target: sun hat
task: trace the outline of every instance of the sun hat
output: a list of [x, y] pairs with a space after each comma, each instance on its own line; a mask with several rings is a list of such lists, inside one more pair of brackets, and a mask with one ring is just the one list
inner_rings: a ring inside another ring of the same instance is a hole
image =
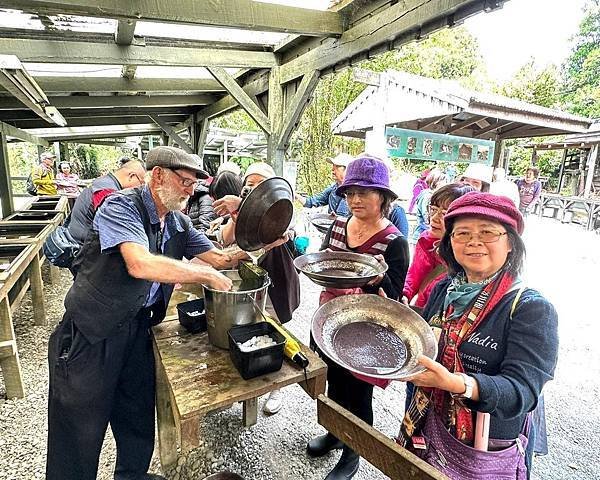
[[349, 163], [353, 161], [354, 157], [346, 153], [341, 153], [336, 156], [327, 158], [327, 161], [335, 166], [339, 166], [348, 167]]
[[40, 161], [42, 161], [50, 158], [55, 159], [56, 157], [55, 153], [49, 152], [48, 151], [46, 152], [41, 153], [40, 157]]
[[236, 175], [240, 175], [241, 171], [241, 170], [240, 166], [236, 163], [231, 161], [225, 161], [227, 162], [224, 162], [218, 167], [217, 171], [217, 175], [222, 172], [226, 171], [234, 173]]
[[489, 184], [492, 182], [493, 174], [493, 167], [481, 164], [474, 163], [470, 163], [467, 167], [465, 171], [462, 175], [462, 177], [466, 177], [476, 179]]
[[375, 189], [389, 193], [394, 199], [398, 197], [390, 187], [389, 170], [386, 164], [379, 158], [364, 153], [361, 154], [348, 165], [344, 181], [336, 190], [336, 194], [341, 196], [345, 193], [347, 189], [354, 186]]
[[266, 179], [271, 178], [276, 176], [274, 169], [268, 163], [264, 162], [256, 162], [249, 165], [245, 172], [243, 179], [244, 184], [247, 178], [247, 177], [254, 174], [262, 176]]
[[524, 222], [521, 214], [513, 202], [508, 197], [482, 192], [473, 191], [466, 194], [453, 201], [449, 206], [444, 218], [446, 229], [449, 230], [449, 220], [457, 217], [466, 216], [473, 216], [482, 217], [509, 225], [521, 235], [524, 229]]
[[150, 171], [157, 166], [172, 169], [186, 169], [195, 173], [197, 178], [204, 179], [209, 177], [208, 173], [201, 169], [197, 161], [193, 156], [178, 148], [167, 146], [158, 146], [149, 151], [146, 157], [146, 170]]

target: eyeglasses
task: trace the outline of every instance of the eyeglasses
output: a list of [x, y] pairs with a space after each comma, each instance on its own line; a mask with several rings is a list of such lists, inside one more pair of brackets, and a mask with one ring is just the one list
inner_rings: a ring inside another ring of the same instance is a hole
[[191, 179], [180, 174], [174, 170], [172, 169], [168, 169], [172, 172], [178, 177], [179, 177], [181, 185], [186, 188], [197, 185], [199, 181], [198, 179]]
[[447, 213], [447, 209], [444, 209], [431, 205], [428, 208], [429, 217], [432, 218], [437, 215], [440, 215], [442, 218]]
[[450, 235], [454, 241], [459, 244], [466, 244], [472, 241], [475, 236], [483, 243], [494, 243], [498, 241], [500, 237], [507, 234], [507, 232], [500, 232], [492, 230], [483, 230], [479, 232], [462, 231], [454, 232]]

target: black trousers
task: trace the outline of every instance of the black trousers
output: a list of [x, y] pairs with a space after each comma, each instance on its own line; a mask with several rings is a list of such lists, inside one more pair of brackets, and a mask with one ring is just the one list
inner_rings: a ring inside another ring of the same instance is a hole
[[120, 334], [90, 345], [67, 314], [51, 336], [49, 342], [49, 373], [48, 440], [46, 478], [50, 480], [96, 480], [100, 452], [109, 422], [117, 445], [117, 459], [114, 478], [135, 478], [147, 472], [154, 448], [155, 375], [153, 354], [149, 329], [150, 323], [148, 311], [143, 310], [125, 326]]

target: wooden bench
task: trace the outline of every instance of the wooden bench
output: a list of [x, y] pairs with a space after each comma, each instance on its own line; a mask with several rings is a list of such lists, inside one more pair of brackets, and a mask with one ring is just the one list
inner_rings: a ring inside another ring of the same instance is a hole
[[164, 469], [176, 463], [178, 455], [199, 446], [200, 422], [204, 414], [243, 401], [243, 424], [249, 427], [257, 422], [257, 397], [297, 382], [313, 399], [325, 392], [326, 366], [323, 361], [304, 345], [303, 351], [311, 363], [306, 370], [306, 380], [304, 371], [286, 359], [280, 371], [265, 375], [249, 380], [244, 380], [231, 362], [228, 351], [212, 346], [208, 341], [208, 333], [190, 334], [179, 323], [176, 316], [168, 316], [162, 323], [153, 328], [157, 378], [157, 409], [160, 459]]

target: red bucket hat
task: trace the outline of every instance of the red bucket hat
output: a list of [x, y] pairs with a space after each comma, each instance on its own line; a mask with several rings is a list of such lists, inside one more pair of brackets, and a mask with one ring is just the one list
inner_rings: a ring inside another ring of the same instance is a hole
[[524, 222], [521, 214], [513, 202], [508, 197], [482, 192], [469, 192], [451, 203], [444, 218], [444, 220], [447, 230], [449, 227], [449, 220], [453, 218], [464, 216], [473, 216], [484, 217], [502, 223], [509, 225], [521, 235], [524, 229]]

